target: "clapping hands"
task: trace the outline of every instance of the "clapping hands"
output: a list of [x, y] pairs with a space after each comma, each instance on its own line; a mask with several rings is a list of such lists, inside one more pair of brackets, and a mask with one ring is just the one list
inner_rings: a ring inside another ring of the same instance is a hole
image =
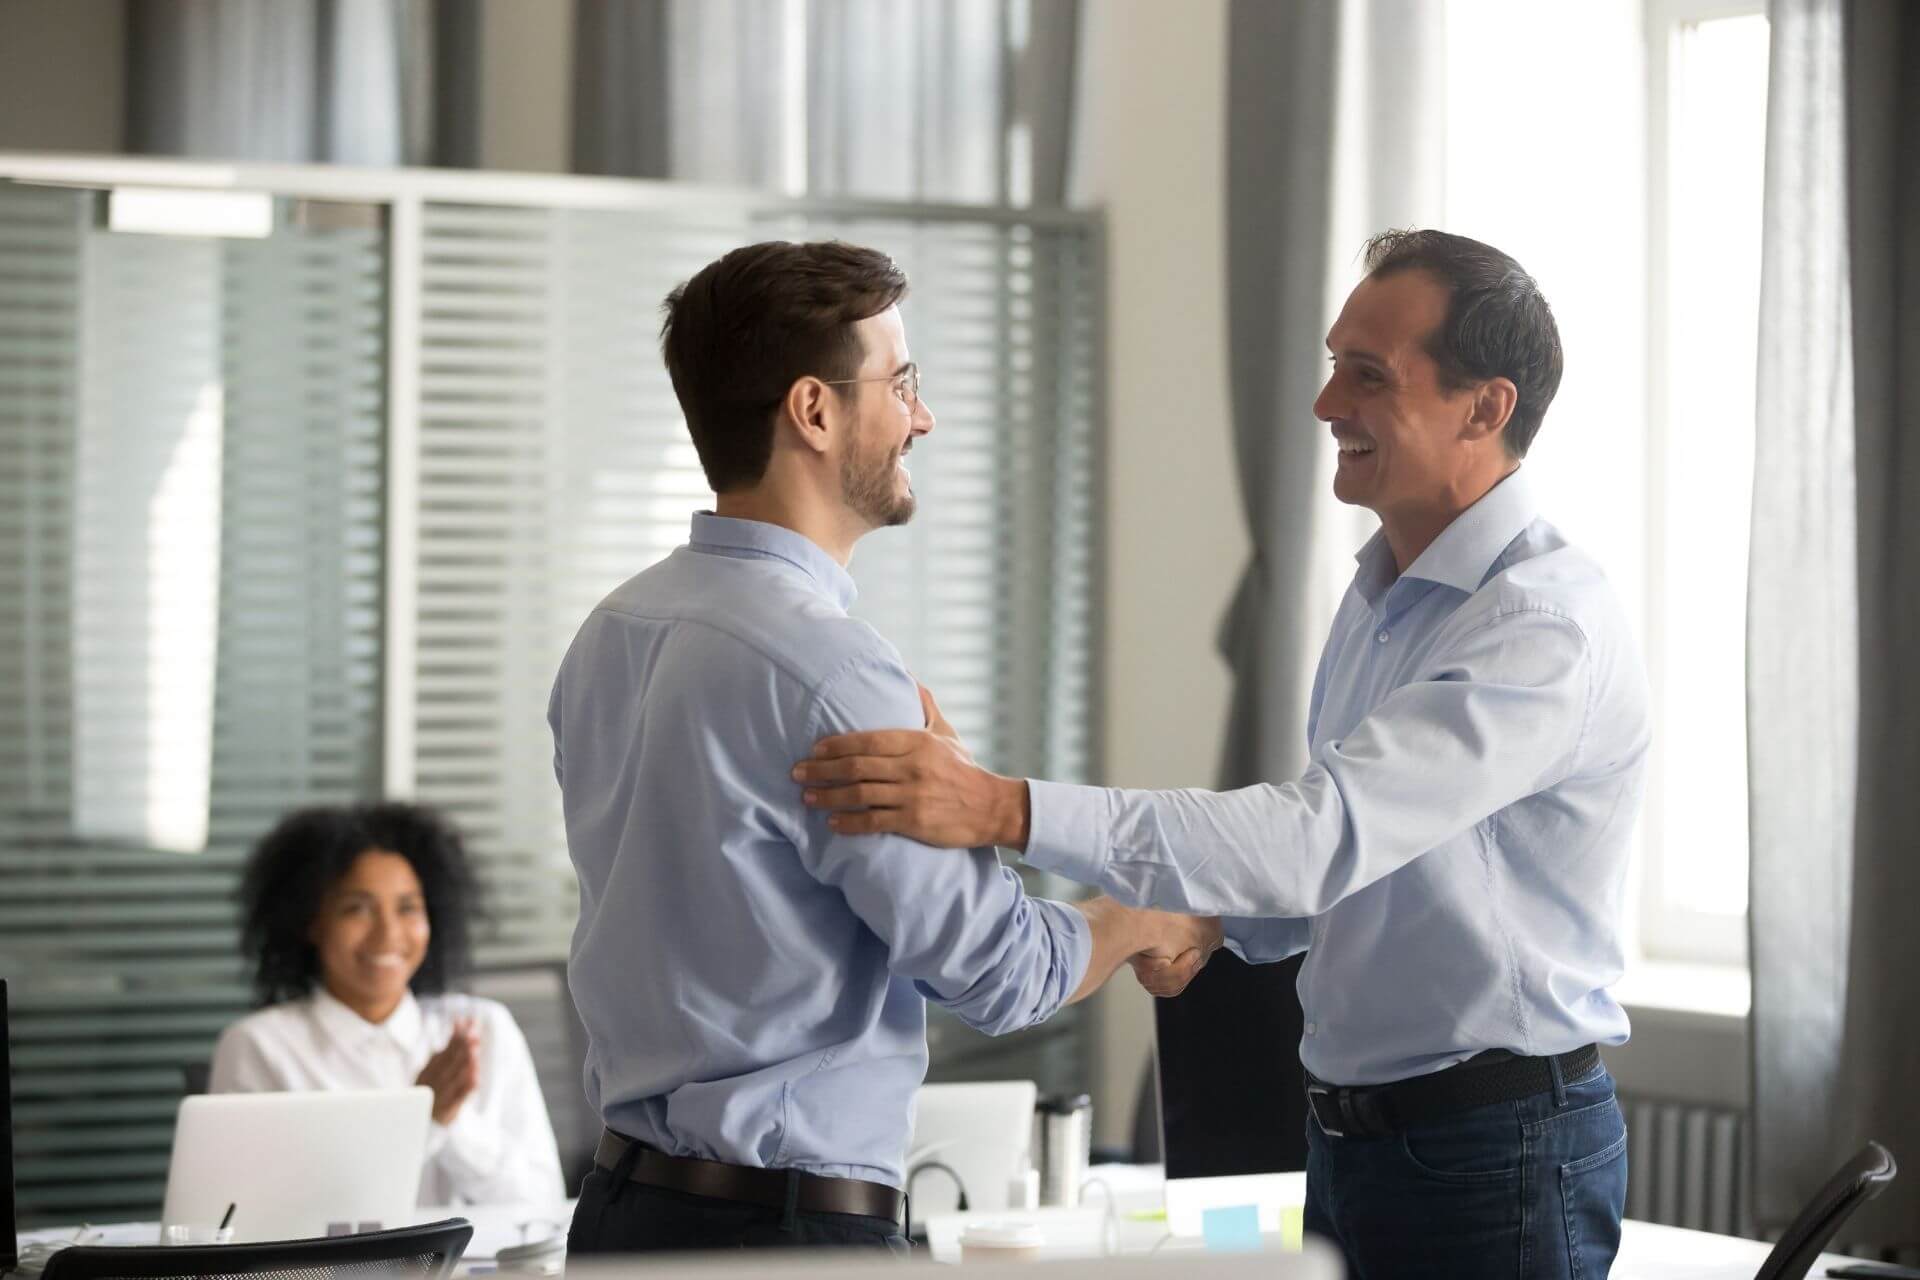
[[433, 1092], [432, 1119], [442, 1125], [451, 1124], [463, 1104], [477, 1088], [480, 1062], [480, 1035], [475, 1021], [470, 1018], [456, 1019], [448, 1044], [429, 1059], [414, 1083], [430, 1087]]

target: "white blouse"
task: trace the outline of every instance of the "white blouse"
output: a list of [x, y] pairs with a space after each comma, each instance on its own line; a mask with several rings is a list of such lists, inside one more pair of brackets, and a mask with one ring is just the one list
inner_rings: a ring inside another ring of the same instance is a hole
[[262, 1009], [229, 1026], [220, 1036], [211, 1065], [210, 1093], [400, 1088], [412, 1085], [431, 1056], [448, 1044], [456, 1018], [472, 1018], [480, 1036], [479, 1082], [448, 1126], [432, 1122], [419, 1196], [420, 1205], [547, 1203], [566, 1199], [556, 1141], [526, 1041], [507, 1009], [495, 1001], [466, 995], [407, 996], [384, 1023], [370, 1023], [322, 989], [307, 997]]

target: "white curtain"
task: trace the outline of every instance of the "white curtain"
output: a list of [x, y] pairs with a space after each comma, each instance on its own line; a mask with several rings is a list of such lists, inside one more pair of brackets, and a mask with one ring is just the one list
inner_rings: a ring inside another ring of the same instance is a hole
[[[435, 152], [432, 135], [436, 121], [473, 116], [471, 101], [453, 112], [438, 112], [431, 99], [434, 28], [455, 25], [459, 12], [436, 15], [423, 0], [144, 0], [128, 6], [128, 68], [127, 121], [130, 150], [144, 153], [276, 163], [320, 162], [380, 166], [445, 160]], [[471, 92], [472, 78], [443, 68], [443, 86]]]
[[1066, 187], [1080, 0], [751, 0], [576, 0], [575, 168], [583, 172], [670, 178], [809, 194], [966, 203], [1059, 204]]

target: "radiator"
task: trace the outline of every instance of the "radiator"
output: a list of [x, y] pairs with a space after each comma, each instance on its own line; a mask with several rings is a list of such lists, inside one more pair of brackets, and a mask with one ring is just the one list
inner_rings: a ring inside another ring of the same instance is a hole
[[1725, 1234], [1754, 1235], [1747, 1202], [1747, 1119], [1744, 1112], [1623, 1094], [1620, 1099], [1629, 1135], [1629, 1176], [1627, 1216], [1646, 1221]]

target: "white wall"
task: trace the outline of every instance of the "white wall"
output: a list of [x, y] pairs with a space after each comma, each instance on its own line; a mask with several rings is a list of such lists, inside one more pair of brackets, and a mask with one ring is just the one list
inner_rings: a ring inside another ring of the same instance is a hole
[[[1213, 786], [1229, 693], [1228, 671], [1214, 649], [1214, 634], [1249, 549], [1231, 456], [1225, 339], [1224, 259], [1226, 0], [1191, 0], [1170, 4], [1134, 2], [1090, 4], [1082, 68], [1083, 154], [1075, 185], [1080, 201], [1106, 209], [1110, 241], [1105, 773], [1114, 786]], [[1151, 1039], [1151, 1003], [1124, 971], [1099, 998], [1095, 1123], [1099, 1142], [1127, 1142], [1138, 1079]]]

